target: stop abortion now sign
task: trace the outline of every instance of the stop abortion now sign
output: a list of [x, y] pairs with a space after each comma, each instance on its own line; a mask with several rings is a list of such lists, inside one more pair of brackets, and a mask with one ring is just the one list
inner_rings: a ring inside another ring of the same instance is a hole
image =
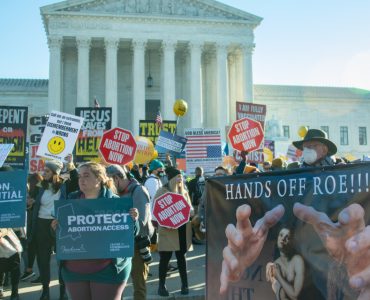
[[169, 228], [176, 229], [189, 221], [190, 215], [191, 206], [185, 199], [182, 195], [174, 193], [167, 193], [155, 199], [153, 210], [153, 214], [161, 226]]
[[241, 151], [246, 151], [251, 152], [259, 149], [262, 142], [264, 138], [264, 133], [260, 123], [259, 122], [249, 118], [243, 118], [233, 123], [229, 131], [228, 136], [231, 143], [234, 149]]
[[99, 150], [107, 163], [123, 165], [128, 163], [134, 159], [136, 151], [137, 145], [131, 131], [123, 129], [117, 127], [110, 130], [106, 131], [103, 135], [100, 143]]

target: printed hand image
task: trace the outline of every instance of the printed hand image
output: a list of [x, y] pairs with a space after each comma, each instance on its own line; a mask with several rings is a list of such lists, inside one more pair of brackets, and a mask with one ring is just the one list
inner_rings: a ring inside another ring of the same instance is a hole
[[[319, 212], [312, 207], [295, 202], [293, 212], [298, 219], [311, 225], [320, 238], [329, 256], [338, 264], [344, 266], [349, 278], [349, 285], [352, 289], [353, 299], [361, 300], [370, 299], [370, 227], [365, 225], [364, 217], [365, 213], [363, 207], [358, 204], [352, 204], [342, 210], [338, 216], [338, 222], [333, 222], [325, 213]], [[269, 229], [279, 222], [285, 211], [284, 207], [280, 205], [269, 211], [252, 227], [250, 220], [251, 210], [250, 205], [240, 205], [236, 212], [237, 225], [229, 224], [225, 231], [228, 243], [223, 252], [222, 270], [220, 277], [220, 294], [226, 294], [229, 282], [239, 281], [245, 269], [253, 264], [259, 256], [266, 240]], [[290, 252], [289, 242], [292, 238], [291, 231], [284, 227], [279, 233], [277, 244], [280, 253], [280, 257], [266, 266], [266, 279], [271, 282], [273, 291], [276, 295], [276, 299], [297, 299], [303, 286], [305, 265], [301, 256]], [[326, 299], [347, 299], [340, 292], [333, 296], [329, 287], [327, 292]]]
[[269, 262], [266, 266], [266, 280], [272, 283], [272, 288], [276, 296], [276, 300], [296, 300], [302, 290], [304, 279], [305, 268], [303, 259], [300, 255], [296, 253], [293, 243], [293, 234], [291, 229], [283, 227], [279, 232], [277, 240], [277, 245], [280, 255], [274, 262]]

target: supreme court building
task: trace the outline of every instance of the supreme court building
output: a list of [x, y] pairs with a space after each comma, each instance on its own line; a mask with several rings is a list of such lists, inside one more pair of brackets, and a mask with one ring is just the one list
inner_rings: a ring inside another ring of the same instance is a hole
[[95, 96], [102, 106], [113, 107], [114, 116], [112, 125], [130, 129], [137, 135], [139, 120], [154, 119], [159, 106], [163, 119], [174, 120], [173, 105], [175, 99], [185, 98], [189, 105], [189, 111], [180, 123], [180, 127], [210, 127], [223, 128], [235, 119], [235, 101], [253, 101], [252, 56], [254, 45], [254, 29], [261, 22], [262, 18], [212, 0], [77, 0], [62, 2], [42, 7], [41, 12], [47, 36], [50, 51], [49, 94], [49, 110], [59, 110], [74, 114], [74, 107], [92, 106]]
[[173, 105], [175, 99], [182, 98], [189, 103], [189, 111], [179, 122], [178, 134], [182, 136], [184, 128], [220, 128], [225, 142], [225, 125], [230, 125], [236, 118], [235, 102], [241, 101], [267, 105], [266, 125], [271, 121], [277, 129], [277, 137], [293, 141], [300, 138], [296, 132], [301, 125], [323, 129], [337, 146], [339, 155], [352, 154], [358, 158], [369, 154], [370, 102], [370, 91], [348, 87], [328, 87], [288, 86], [253, 84], [252, 56], [254, 47], [254, 29], [262, 22], [261, 18], [213, 0], [70, 0], [42, 7], [41, 12], [50, 51], [50, 70], [48, 79], [14, 79], [0, 78], [0, 105], [12, 105], [29, 106], [29, 116], [39, 116], [57, 109], [74, 115], [75, 107], [94, 106], [94, 97], [103, 106], [113, 107], [114, 116], [113, 125], [131, 130], [138, 135], [139, 120], [154, 120], [159, 107], [164, 120], [175, 120]]

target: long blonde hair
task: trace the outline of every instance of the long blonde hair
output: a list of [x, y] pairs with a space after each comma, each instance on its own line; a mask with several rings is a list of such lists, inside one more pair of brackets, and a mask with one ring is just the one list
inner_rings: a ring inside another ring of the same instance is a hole
[[188, 194], [187, 190], [184, 184], [184, 183], [183, 179], [178, 186], [177, 177], [178, 175], [172, 178], [168, 181], [168, 189], [172, 192], [180, 194], [186, 197], [189, 197]]
[[89, 168], [89, 169], [101, 182], [102, 187], [105, 187], [111, 190], [112, 190], [113, 193], [117, 193], [116, 188], [112, 179], [107, 176], [105, 167], [102, 165], [98, 163], [94, 162], [87, 162], [85, 163], [84, 163], [79, 166], [79, 170], [83, 167]]

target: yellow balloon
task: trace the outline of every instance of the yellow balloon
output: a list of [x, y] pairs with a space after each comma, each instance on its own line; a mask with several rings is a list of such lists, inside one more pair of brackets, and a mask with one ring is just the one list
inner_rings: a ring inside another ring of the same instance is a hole
[[264, 161], [267, 161], [272, 162], [273, 158], [273, 153], [270, 149], [265, 147], [264, 149], [263, 147]]
[[299, 127], [298, 131], [298, 135], [302, 138], [304, 138], [307, 133], [308, 129], [306, 126], [302, 126], [300, 127]]
[[158, 157], [158, 151], [154, 149], [153, 155], [151, 159], [152, 160], [159, 158]]
[[154, 146], [152, 142], [152, 141], [145, 137], [137, 136], [136, 135], [135, 140], [137, 145], [136, 154], [134, 160], [135, 163], [140, 164], [144, 164], [149, 162], [152, 158], [154, 151]]
[[182, 99], [177, 99], [174, 104], [173, 109], [174, 113], [178, 116], [184, 116], [186, 113], [188, 109], [188, 105], [186, 101]]

